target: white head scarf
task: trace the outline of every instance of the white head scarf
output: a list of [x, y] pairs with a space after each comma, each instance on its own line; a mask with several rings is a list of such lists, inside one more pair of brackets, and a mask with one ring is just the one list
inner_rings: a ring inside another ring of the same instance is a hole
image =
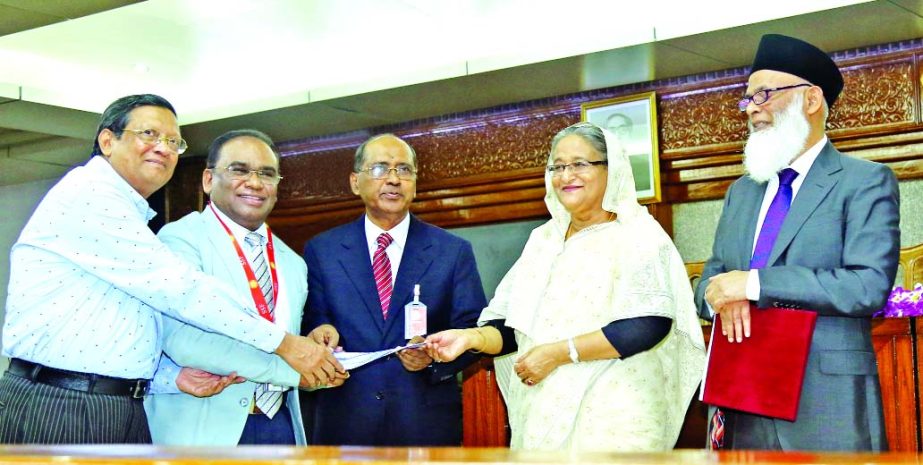
[[[590, 128], [595, 128], [601, 131], [605, 137], [606, 153], [602, 154], [608, 161], [608, 173], [606, 190], [602, 202], [602, 209], [616, 214], [620, 221], [630, 221], [648, 213], [637, 201], [634, 181], [629, 161], [617, 137], [611, 132], [592, 123], [585, 122], [573, 125], [566, 129], [585, 127]], [[552, 173], [546, 170], [545, 177], [546, 193], [545, 202], [553, 220], [562, 231], [566, 232], [571, 220], [570, 214], [558, 198], [552, 184]], [[554, 155], [553, 151], [549, 154], [548, 165], [552, 164]]]
[[[551, 173], [546, 171], [546, 204], [553, 219], [533, 231], [519, 259], [498, 286], [495, 297], [481, 315], [480, 322], [505, 318], [506, 325], [515, 329], [521, 350], [594, 331], [615, 320], [647, 316], [663, 316], [675, 321], [671, 334], [645, 355], [627, 359], [632, 366], [654, 360], [665, 378], [658, 381], [670, 406], [655, 422], [663, 427], [660, 441], [672, 445], [678, 433], [686, 407], [700, 378], [704, 359], [704, 345], [688, 279], [679, 254], [662, 228], [637, 201], [631, 169], [626, 155], [612, 133], [589, 123], [579, 123], [601, 130], [606, 142], [608, 166], [602, 208], [617, 215], [615, 221], [587, 227], [564, 241], [572, 217], [553, 190]], [[569, 447], [580, 403], [600, 401], [585, 397], [597, 379], [603, 379], [620, 361], [597, 361], [559, 367], [560, 379], [552, 379], [555, 373], [533, 389], [526, 388], [512, 375], [511, 356], [496, 360], [498, 382], [509, 405], [516, 447]], [[540, 410], [534, 406], [554, 404], [554, 418], [535, 417]], [[582, 278], [569, 282], [575, 268]], [[550, 165], [555, 155], [549, 154]]]

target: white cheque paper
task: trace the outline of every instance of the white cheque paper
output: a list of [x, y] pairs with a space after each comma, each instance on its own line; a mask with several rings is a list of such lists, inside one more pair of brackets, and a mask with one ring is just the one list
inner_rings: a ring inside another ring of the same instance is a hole
[[421, 342], [374, 352], [335, 352], [334, 356], [343, 366], [347, 370], [351, 370], [362, 366], [378, 359], [389, 355], [404, 349], [416, 349], [424, 346], [424, 343]]

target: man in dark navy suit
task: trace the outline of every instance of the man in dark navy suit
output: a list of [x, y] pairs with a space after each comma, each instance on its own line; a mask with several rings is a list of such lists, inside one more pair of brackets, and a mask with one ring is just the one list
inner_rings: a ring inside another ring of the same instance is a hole
[[[326, 340], [331, 347], [338, 345], [351, 352], [371, 352], [407, 344], [409, 334], [405, 334], [406, 305], [414, 300], [414, 286], [419, 285], [419, 301], [425, 305], [425, 333], [474, 326], [486, 301], [470, 243], [411, 215], [408, 210], [416, 192], [417, 161], [415, 152], [406, 142], [390, 133], [371, 138], [358, 147], [349, 186], [365, 202], [366, 214], [355, 221], [326, 232], [309, 241], [305, 249], [309, 292], [304, 328], [315, 328], [311, 335]], [[451, 363], [436, 364], [421, 350], [406, 350], [353, 370], [343, 387], [315, 392], [313, 420], [309, 418], [312, 444], [330, 445], [419, 446], [459, 445], [461, 441], [461, 399], [456, 374], [478, 356], [470, 353]], [[413, 319], [419, 325], [420, 309]]]

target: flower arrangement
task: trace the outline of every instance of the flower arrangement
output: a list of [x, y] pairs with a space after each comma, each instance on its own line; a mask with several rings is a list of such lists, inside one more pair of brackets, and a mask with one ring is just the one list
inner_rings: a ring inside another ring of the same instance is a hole
[[875, 317], [906, 317], [923, 316], [923, 284], [917, 283], [912, 290], [906, 290], [899, 286], [895, 287], [891, 292], [887, 303], [884, 308], [872, 315]]

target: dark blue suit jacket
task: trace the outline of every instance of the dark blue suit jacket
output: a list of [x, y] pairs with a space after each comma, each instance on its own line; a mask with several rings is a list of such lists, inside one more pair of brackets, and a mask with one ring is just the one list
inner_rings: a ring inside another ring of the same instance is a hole
[[[411, 216], [408, 236], [395, 283], [388, 320], [383, 319], [373, 275], [364, 227], [364, 218], [328, 231], [309, 241], [305, 249], [305, 259], [308, 265], [308, 300], [303, 329], [308, 330], [325, 323], [333, 324], [340, 333], [340, 343], [346, 351], [365, 352], [382, 350], [404, 344], [404, 306], [413, 299], [414, 284], [421, 284], [421, 301], [428, 306], [427, 329], [430, 334], [446, 329], [473, 327], [486, 301], [470, 243], [447, 232]], [[342, 387], [315, 391], [310, 443], [332, 445], [459, 445], [461, 441], [461, 400], [456, 374], [478, 357], [473, 354], [465, 354], [453, 363], [439, 364], [418, 372], [408, 372], [394, 355], [351, 371], [351, 376]]]

